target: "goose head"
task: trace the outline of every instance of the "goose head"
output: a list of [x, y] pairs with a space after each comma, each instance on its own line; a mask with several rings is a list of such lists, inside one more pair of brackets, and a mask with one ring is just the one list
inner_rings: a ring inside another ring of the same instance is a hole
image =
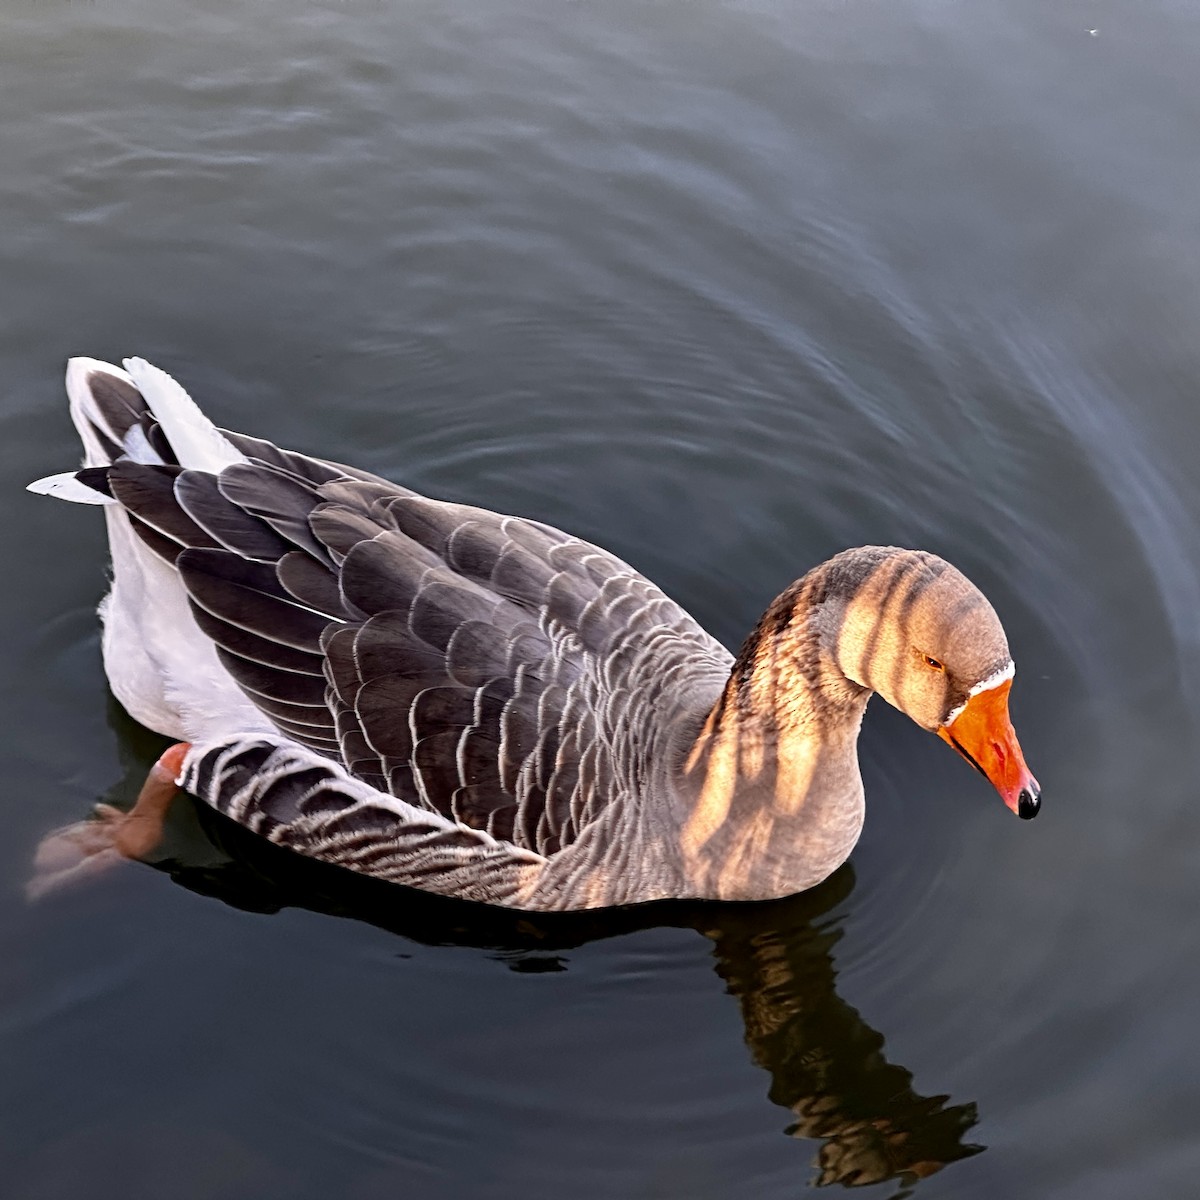
[[1007, 709], [1015, 669], [1005, 634], [991, 603], [960, 571], [934, 554], [886, 547], [863, 547], [831, 559], [825, 618], [826, 643], [847, 679], [878, 694], [925, 729], [936, 733], [990, 780], [1012, 812], [1029, 820], [1040, 808], [1040, 787], [1026, 764]]

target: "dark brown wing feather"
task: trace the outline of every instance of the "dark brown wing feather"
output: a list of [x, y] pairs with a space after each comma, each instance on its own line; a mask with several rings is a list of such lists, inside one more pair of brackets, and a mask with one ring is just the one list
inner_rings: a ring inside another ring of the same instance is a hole
[[287, 736], [342, 763], [356, 778], [413, 804], [545, 855], [569, 845], [616, 798], [637, 788], [644, 713], [629, 712], [629, 694], [654, 688], [646, 647], [665, 628], [703, 657], [722, 653], [675, 604], [615, 557], [541, 524], [429, 499], [383, 481], [238, 435], [228, 436], [251, 459], [213, 474], [161, 464], [116, 463], [105, 482], [149, 545], [178, 568], [199, 626], [217, 645], [221, 661], [251, 701]]

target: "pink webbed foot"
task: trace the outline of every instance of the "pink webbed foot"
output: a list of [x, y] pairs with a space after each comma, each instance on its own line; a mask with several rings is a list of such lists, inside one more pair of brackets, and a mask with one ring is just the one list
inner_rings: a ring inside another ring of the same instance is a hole
[[26, 887], [27, 897], [32, 900], [91, 879], [124, 860], [144, 858], [161, 842], [166, 811], [178, 790], [177, 783], [189, 743], [179, 743], [167, 750], [152, 767], [132, 809], [126, 812], [106, 804], [97, 804], [92, 819], [77, 822], [46, 835], [38, 847], [34, 860], [34, 875]]

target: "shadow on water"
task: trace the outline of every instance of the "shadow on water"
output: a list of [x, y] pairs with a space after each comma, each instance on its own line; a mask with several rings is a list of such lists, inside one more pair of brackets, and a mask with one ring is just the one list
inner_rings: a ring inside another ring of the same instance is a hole
[[[163, 847], [153, 866], [190, 890], [247, 911], [270, 913], [293, 907], [360, 921], [422, 944], [473, 947], [491, 951], [512, 970], [529, 973], [567, 970], [566, 951], [589, 942], [656, 927], [691, 928], [711, 940], [716, 971], [739, 1004], [751, 1058], [771, 1076], [770, 1100], [795, 1114], [787, 1133], [819, 1142], [816, 1183], [857, 1186], [894, 1181], [904, 1189], [951, 1163], [981, 1152], [984, 1147], [963, 1140], [978, 1119], [975, 1103], [950, 1104], [948, 1096], [923, 1096], [913, 1089], [911, 1072], [884, 1057], [885, 1039], [837, 994], [833, 951], [842, 936], [835, 910], [854, 890], [853, 870], [847, 865], [815, 890], [781, 900], [761, 903], [667, 902], [590, 913], [531, 914], [439, 897], [360, 876], [274, 846], [198, 802], [181, 796], [172, 806]], [[136, 724], [111, 700], [109, 718], [117, 730], [126, 774], [103, 799], [127, 808], [164, 742]]]

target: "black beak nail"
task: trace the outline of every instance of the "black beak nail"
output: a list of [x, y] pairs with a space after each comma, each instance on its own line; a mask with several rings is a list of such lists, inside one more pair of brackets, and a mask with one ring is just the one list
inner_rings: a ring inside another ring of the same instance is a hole
[[1031, 791], [1023, 788], [1018, 797], [1018, 814], [1021, 819], [1031, 819], [1037, 815], [1040, 809], [1041, 799], [1040, 791]]

